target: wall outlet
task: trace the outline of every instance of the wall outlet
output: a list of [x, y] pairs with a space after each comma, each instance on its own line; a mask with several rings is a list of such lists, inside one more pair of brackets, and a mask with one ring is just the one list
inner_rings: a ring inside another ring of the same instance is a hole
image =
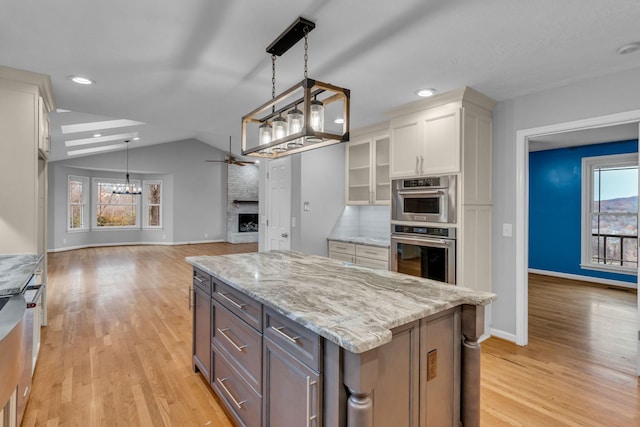
[[162, 236], [163, 241], [164, 240], [166, 240], [166, 236], [164, 233]]
[[67, 239], [63, 239], [63, 244], [66, 244], [67, 243]]
[[296, 227], [296, 217], [292, 217], [291, 220], [291, 225], [292, 227]]
[[208, 233], [204, 233], [204, 238], [208, 238]]
[[503, 229], [502, 233], [504, 237], [512, 237], [512, 224], [508, 223], [504, 223], [503, 225]]

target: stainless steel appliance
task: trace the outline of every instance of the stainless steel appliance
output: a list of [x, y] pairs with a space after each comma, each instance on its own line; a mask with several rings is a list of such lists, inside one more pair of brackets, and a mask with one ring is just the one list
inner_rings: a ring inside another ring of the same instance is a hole
[[407, 274], [452, 284], [456, 284], [456, 229], [452, 227], [435, 227], [392, 224], [390, 253], [391, 263], [391, 270]]
[[456, 223], [456, 176], [452, 175], [442, 176], [417, 178], [413, 179], [397, 179], [392, 181], [392, 221], [408, 222], [451, 223]]

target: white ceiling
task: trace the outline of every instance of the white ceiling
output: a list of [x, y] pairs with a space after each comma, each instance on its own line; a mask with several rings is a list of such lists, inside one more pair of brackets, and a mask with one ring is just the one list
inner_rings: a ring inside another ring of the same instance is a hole
[[[139, 121], [148, 125], [114, 129], [110, 133], [137, 132], [141, 139], [135, 146], [195, 138], [227, 151], [229, 134], [234, 136], [234, 152], [238, 152], [242, 116], [271, 98], [271, 62], [264, 49], [299, 15], [311, 20], [318, 26], [309, 35], [309, 76], [351, 89], [352, 129], [385, 120], [384, 112], [417, 99], [414, 93], [418, 88], [433, 87], [442, 92], [468, 85], [499, 101], [618, 71], [640, 68], [640, 52], [620, 56], [615, 50], [624, 44], [639, 41], [640, 3], [636, 0], [481, 0], [418, 0], [392, 1], [282, 0], [275, 2], [260, 0], [215, 1], [209, 0], [118, 0], [94, 2], [79, 0], [36, 1], [32, 0], [3, 0], [0, 18], [0, 64], [51, 75], [58, 108], [73, 112], [53, 114], [52, 160], [66, 158], [65, 139], [59, 125], [121, 118]], [[277, 60], [277, 92], [282, 91], [302, 79], [302, 42]], [[96, 80], [95, 86], [81, 86], [69, 82], [68, 75], [81, 74]], [[73, 138], [88, 138], [93, 133], [77, 133]]]

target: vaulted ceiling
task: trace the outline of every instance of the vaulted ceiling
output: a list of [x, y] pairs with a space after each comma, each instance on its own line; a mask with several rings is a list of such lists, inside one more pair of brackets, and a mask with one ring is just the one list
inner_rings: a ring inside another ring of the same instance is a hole
[[[638, 68], [640, 77], [640, 52], [618, 55], [618, 47], [639, 41], [640, 3], [636, 0], [406, 0], [402, 1], [362, 0], [341, 1], [335, 0], [222, 0], [113, 0], [109, 1], [63, 0], [51, 1], [3, 0], [0, 12], [0, 64], [50, 75], [58, 108], [71, 111], [53, 114], [52, 160], [67, 158], [65, 140], [94, 137], [95, 130], [64, 134], [60, 126], [120, 119], [127, 119], [144, 123], [99, 131], [104, 135], [137, 134], [140, 146], [194, 137], [226, 151], [229, 135], [234, 136], [234, 152], [238, 153], [241, 117], [271, 97], [271, 60], [265, 49], [298, 15], [314, 21], [317, 26], [309, 35], [309, 77], [351, 89], [353, 129], [384, 120], [384, 112], [417, 99], [414, 91], [428, 86], [442, 92], [467, 85], [499, 101], [614, 72]], [[281, 91], [302, 80], [303, 52], [301, 42], [277, 60], [277, 91]], [[70, 75], [83, 75], [96, 81], [92, 86], [79, 86], [69, 80]]]

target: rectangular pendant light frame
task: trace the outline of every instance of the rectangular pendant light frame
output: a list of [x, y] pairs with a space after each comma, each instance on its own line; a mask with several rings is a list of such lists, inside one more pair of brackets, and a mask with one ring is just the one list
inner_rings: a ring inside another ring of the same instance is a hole
[[[242, 118], [242, 133], [241, 138], [243, 155], [273, 159], [286, 156], [300, 152], [348, 141], [350, 124], [350, 90], [312, 79], [307, 78], [249, 113]], [[304, 116], [304, 123], [301, 131], [270, 142], [271, 143], [248, 147], [248, 128], [253, 126], [257, 140], [257, 130], [260, 125], [286, 112], [296, 106], [301, 106]], [[344, 120], [341, 133], [323, 132], [315, 132], [309, 123], [311, 103], [317, 97], [326, 106], [335, 102], [342, 101], [342, 119]], [[302, 147], [289, 149], [282, 152], [264, 152], [281, 144], [287, 143], [301, 139], [305, 142]], [[310, 138], [316, 142], [311, 143], [306, 140]]]

